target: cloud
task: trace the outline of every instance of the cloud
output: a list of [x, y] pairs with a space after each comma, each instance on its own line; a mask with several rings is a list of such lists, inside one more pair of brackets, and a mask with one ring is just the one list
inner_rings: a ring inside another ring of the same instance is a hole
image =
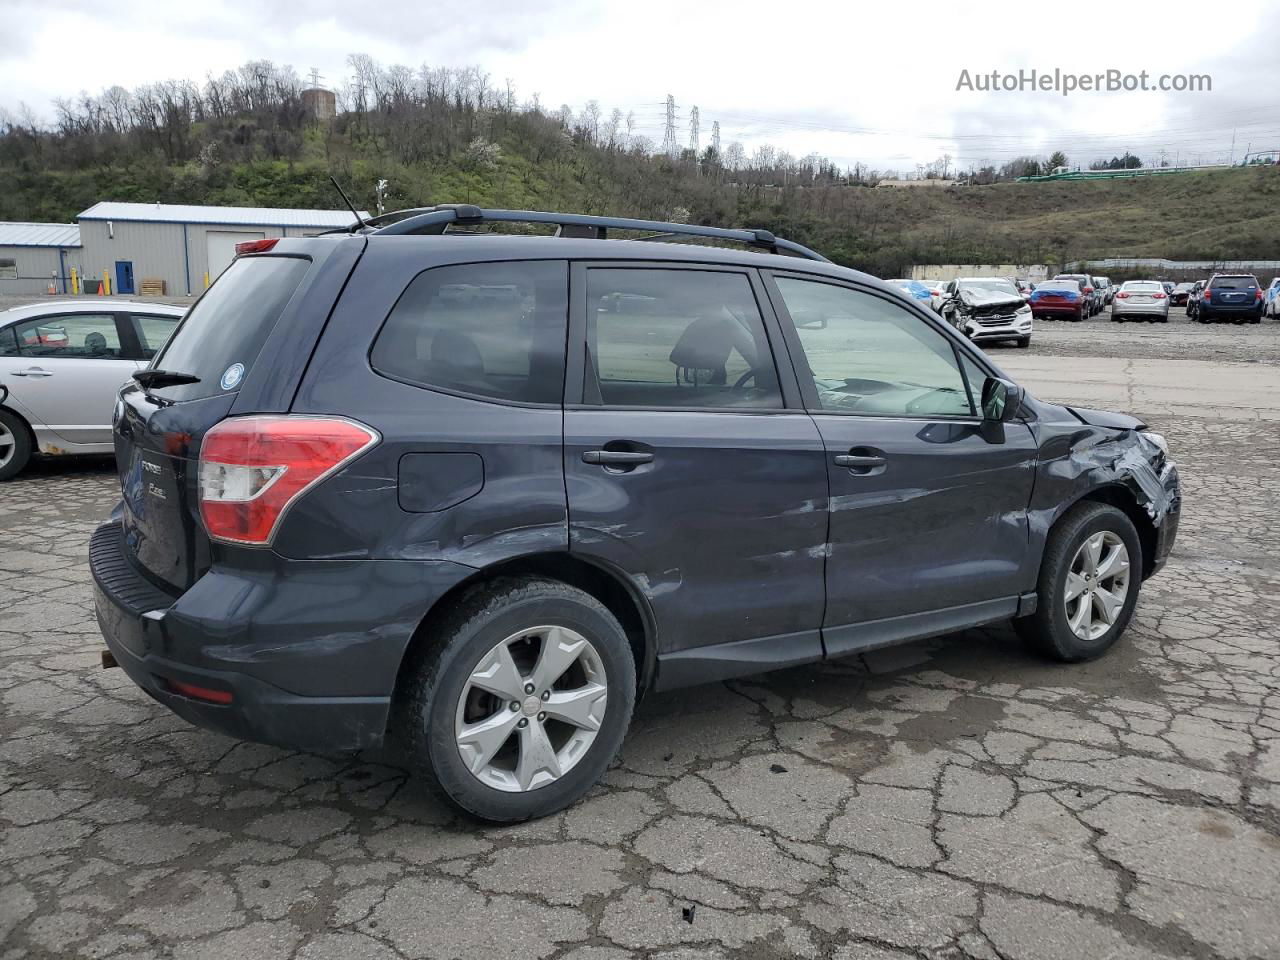
[[[994, 0], [967, 11], [946, 0], [899, 5], [653, 0], [643, 4], [498, 0], [391, 1], [357, 4], [322, 1], [209, 0], [186, 5], [158, 0], [117, 0], [109, 15], [85, 0], [8, 0], [7, 22], [23, 24], [0, 48], [0, 109], [23, 101], [44, 112], [54, 97], [175, 77], [198, 80], [257, 58], [292, 64], [302, 75], [315, 66], [332, 86], [344, 82], [348, 53], [364, 52], [387, 64], [479, 67], [500, 85], [510, 78], [521, 101], [537, 93], [543, 105], [580, 107], [590, 99], [635, 114], [637, 132], [661, 142], [667, 93], [678, 100], [678, 140], [688, 142], [690, 107], [699, 104], [702, 143], [718, 118], [724, 143], [741, 139], [749, 150], [767, 141], [800, 157], [812, 150], [838, 161], [907, 169], [945, 153], [974, 163], [1061, 148], [1078, 161], [1121, 152], [1227, 154], [1233, 128], [1243, 141], [1280, 147], [1280, 115], [1273, 90], [1280, 89], [1280, 8], [1269, 0], [1221, 1], [1208, 13], [1201, 3], [1169, 0], [1159, 9], [1114, 3], [1094, 13]], [[961, 69], [1013, 71], [1023, 67], [1085, 73], [1111, 69], [1212, 74], [1214, 90], [1207, 94], [984, 94], [955, 91]]]

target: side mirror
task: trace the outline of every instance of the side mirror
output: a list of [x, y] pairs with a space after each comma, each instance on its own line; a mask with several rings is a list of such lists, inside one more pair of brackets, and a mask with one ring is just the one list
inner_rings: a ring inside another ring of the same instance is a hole
[[981, 403], [984, 420], [994, 422], [1007, 422], [1014, 419], [1020, 409], [1024, 394], [1023, 388], [1009, 381], [989, 376], [983, 384]]

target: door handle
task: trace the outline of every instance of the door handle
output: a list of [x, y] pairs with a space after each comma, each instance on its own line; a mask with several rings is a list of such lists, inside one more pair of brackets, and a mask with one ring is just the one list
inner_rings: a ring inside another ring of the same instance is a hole
[[24, 370], [16, 371], [12, 374], [15, 376], [24, 377], [45, 377], [52, 376], [54, 372], [36, 367], [32, 367]]
[[652, 462], [654, 458], [653, 453], [633, 451], [592, 450], [584, 452], [581, 457], [582, 461], [587, 464], [623, 466], [633, 466]]
[[848, 469], [850, 476], [875, 476], [883, 473], [886, 468], [886, 459], [881, 451], [872, 447], [861, 446], [851, 448], [848, 453], [834, 456], [834, 464]]

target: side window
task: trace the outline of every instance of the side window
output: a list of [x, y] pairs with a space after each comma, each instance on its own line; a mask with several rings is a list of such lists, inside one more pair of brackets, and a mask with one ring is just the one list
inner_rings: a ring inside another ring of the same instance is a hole
[[913, 417], [973, 415], [973, 411], [950, 340], [902, 307], [874, 295], [822, 282], [778, 277], [776, 281], [795, 326], [809, 365], [821, 409], [834, 412]]
[[385, 375], [420, 385], [515, 402], [560, 403], [563, 393], [567, 314], [567, 264], [564, 260], [470, 264], [435, 268], [418, 275], [406, 288], [377, 337], [369, 359], [374, 369]]
[[748, 277], [741, 273], [709, 270], [617, 269], [598, 268], [587, 271], [587, 323], [588, 345], [602, 404], [653, 408], [688, 407], [728, 407], [782, 408], [783, 402], [761, 315]]
[[985, 382], [989, 374], [982, 368], [967, 354], [962, 350], [956, 350], [961, 362], [968, 385], [972, 407], [975, 411], [981, 408], [982, 393]]
[[45, 316], [21, 322], [14, 325], [20, 355], [28, 357], [91, 359], [120, 359], [123, 354], [114, 314], [63, 314]]
[[151, 360], [173, 332], [179, 318], [170, 316], [131, 314], [130, 319], [142, 354], [135, 359]]
[[0, 258], [0, 280], [18, 280], [18, 272], [15, 258]]
[[4, 329], [0, 329], [0, 356], [19, 356], [18, 343], [15, 332], [15, 328], [11, 326]]

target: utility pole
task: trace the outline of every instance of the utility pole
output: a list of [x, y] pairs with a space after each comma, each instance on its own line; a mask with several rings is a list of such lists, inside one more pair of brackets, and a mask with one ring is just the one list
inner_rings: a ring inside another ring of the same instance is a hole
[[312, 67], [309, 76], [312, 88], [320, 88], [320, 82], [323, 78], [316, 68]]
[[1236, 137], [1236, 130], [1234, 127], [1232, 136], [1230, 153], [1229, 160], [1229, 165], [1234, 165], [1234, 145]]
[[691, 108], [690, 117], [690, 132], [689, 147], [693, 154], [696, 162], [700, 146], [700, 131], [699, 126], [700, 122], [699, 109], [696, 105]]
[[670, 158], [676, 158], [678, 151], [675, 129], [676, 115], [676, 108], [673, 94], [667, 94], [665, 107], [666, 115], [662, 152]]

